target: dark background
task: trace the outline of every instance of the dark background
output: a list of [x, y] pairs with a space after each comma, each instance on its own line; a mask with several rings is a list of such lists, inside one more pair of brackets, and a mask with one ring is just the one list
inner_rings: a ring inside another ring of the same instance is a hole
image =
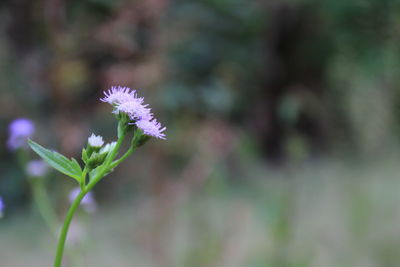
[[[0, 222], [0, 230], [10, 242], [0, 237], [0, 262], [2, 266], [25, 266], [8, 252], [21, 251], [34, 266], [43, 266], [41, 260], [52, 257], [46, 254], [46, 245], [34, 252], [26, 238], [48, 244], [46, 230], [31, 207], [31, 193], [15, 153], [7, 151], [8, 125], [14, 118], [25, 117], [34, 121], [37, 129], [33, 139], [68, 156], [79, 158], [81, 149], [92, 132], [103, 135], [107, 141], [115, 140], [116, 124], [110, 106], [98, 100], [111, 85], [127, 86], [136, 90], [152, 107], [159, 121], [167, 127], [167, 141], [151, 140], [94, 189], [100, 208], [92, 228], [91, 244], [86, 247], [86, 266], [110, 266], [106, 259], [119, 266], [161, 266], [394, 266], [400, 261], [400, 211], [397, 206], [400, 196], [398, 173], [400, 81], [400, 2], [395, 0], [253, 0], [116, 0], [1, 0], [0, 5], [0, 144], [0, 192], [7, 204], [6, 216]], [[62, 219], [67, 205], [66, 196], [73, 185], [73, 181], [52, 171], [47, 181], [53, 204]], [[39, 228], [36, 235], [20, 235], [18, 229], [27, 225]], [[116, 229], [104, 221], [120, 225], [118, 236], [111, 234]], [[109, 256], [101, 260], [98, 250]], [[114, 243], [106, 243], [112, 235]]]

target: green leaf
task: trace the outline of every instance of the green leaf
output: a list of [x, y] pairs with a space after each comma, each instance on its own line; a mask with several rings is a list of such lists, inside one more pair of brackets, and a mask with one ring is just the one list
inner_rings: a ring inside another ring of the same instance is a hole
[[33, 150], [51, 166], [60, 172], [73, 178], [80, 183], [82, 175], [82, 170], [78, 162], [74, 159], [71, 160], [60, 154], [54, 151], [51, 151], [45, 148], [31, 140], [28, 140], [28, 143]]

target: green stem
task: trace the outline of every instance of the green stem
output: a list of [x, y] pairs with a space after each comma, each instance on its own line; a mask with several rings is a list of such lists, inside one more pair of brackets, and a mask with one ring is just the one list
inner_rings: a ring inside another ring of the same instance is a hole
[[117, 160], [113, 161], [110, 165], [111, 170], [112, 169], [119, 165], [122, 162], [127, 158], [134, 152], [135, 152], [135, 151], [137, 147], [131, 146], [127, 152]]
[[[75, 213], [80, 204], [81, 201], [84, 197], [106, 174], [110, 169], [111, 163], [117, 155], [118, 152], [122, 144], [125, 137], [125, 133], [123, 129], [123, 125], [119, 122], [118, 129], [118, 140], [116, 145], [112, 151], [109, 154], [103, 164], [103, 166], [97, 175], [92, 179], [90, 181], [88, 185], [82, 189], [71, 205], [70, 209], [69, 209], [64, 222], [63, 226], [61, 230], [59, 239], [57, 247], [56, 255], [54, 263], [54, 267], [61, 267], [64, 249], [67, 236], [70, 224]], [[84, 175], [86, 176], [86, 172]]]
[[86, 183], [86, 177], [88, 172], [88, 168], [85, 166], [83, 171], [82, 174], [82, 180], [80, 184], [81, 190], [84, 190]]
[[119, 137], [116, 145], [112, 151], [110, 152], [97, 176], [96, 176], [92, 179], [90, 179], [90, 181], [86, 188], [88, 192], [89, 191], [106, 175], [106, 173], [112, 169], [112, 162], [117, 155], [118, 152], [124, 140], [125, 136], [125, 134], [120, 125], [119, 126], [119, 131], [118, 135]]
[[73, 202], [66, 216], [63, 226], [61, 230], [59, 239], [57, 249], [56, 255], [54, 263], [54, 267], [59, 267], [61, 266], [65, 243], [68, 231], [70, 225], [75, 212], [79, 206], [81, 201], [84, 197], [86, 195], [87, 191], [80, 191], [78, 195]]

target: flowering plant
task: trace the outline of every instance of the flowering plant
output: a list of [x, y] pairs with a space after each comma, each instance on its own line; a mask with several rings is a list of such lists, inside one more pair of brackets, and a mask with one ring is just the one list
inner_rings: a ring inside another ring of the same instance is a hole
[[[105, 92], [105, 96], [100, 100], [112, 105], [114, 113], [118, 121], [117, 136], [117, 141], [105, 144], [102, 137], [92, 134], [88, 139], [87, 147], [82, 149], [82, 158], [84, 165], [83, 169], [75, 158], [70, 159], [54, 151], [51, 151], [32, 141], [28, 140], [30, 147], [51, 166], [60, 172], [74, 179], [79, 184], [79, 188], [73, 195], [73, 201], [64, 221], [60, 234], [54, 263], [54, 267], [60, 267], [61, 265], [68, 230], [75, 212], [83, 200], [84, 203], [94, 186], [129, 156], [139, 147], [152, 137], [161, 139], [165, 139], [164, 131], [167, 129], [161, 126], [154, 117], [148, 105], [144, 104], [144, 99], [137, 96], [136, 91], [125, 87], [113, 87]], [[121, 156], [117, 158], [122, 144], [125, 138], [130, 135], [131, 139], [129, 149]]]

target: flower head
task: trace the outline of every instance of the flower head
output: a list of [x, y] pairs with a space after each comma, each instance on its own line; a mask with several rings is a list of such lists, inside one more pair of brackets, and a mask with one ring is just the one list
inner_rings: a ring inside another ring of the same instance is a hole
[[140, 120], [135, 123], [136, 126], [144, 132], [144, 134], [165, 140], [166, 138], [164, 133], [163, 133], [166, 129], [166, 127], [162, 127], [160, 123], [155, 120], [157, 119], [154, 119], [150, 120]]
[[145, 135], [150, 136], [157, 137], [155, 138], [165, 139], [165, 135], [163, 132], [167, 129], [159, 124], [153, 116], [150, 109], [147, 104], [144, 104], [144, 99], [137, 96], [136, 91], [125, 87], [114, 87], [105, 92], [106, 97], [100, 100], [107, 102], [113, 105], [114, 108], [113, 113], [119, 114], [122, 113], [126, 114], [131, 122], [128, 124], [134, 124], [143, 131]]
[[130, 88], [118, 86], [112, 86], [109, 90], [104, 92], [105, 97], [100, 99], [101, 101], [106, 102], [112, 105], [118, 105], [128, 101], [134, 98], [135, 92], [136, 91], [131, 91]]
[[25, 145], [26, 144], [26, 140], [32, 136], [35, 130], [34, 124], [31, 120], [23, 118], [19, 118], [10, 123], [9, 128], [9, 138], [7, 142], [7, 146], [8, 146], [10, 150], [15, 150]]
[[[92, 193], [93, 192], [88, 192], [84, 197], [81, 202], [81, 205], [84, 210], [90, 213], [91, 213], [95, 212], [97, 208], [97, 204]], [[77, 187], [70, 192], [69, 197], [70, 202], [72, 203], [78, 195], [80, 191], [80, 189], [81, 188]]]
[[103, 146], [104, 142], [103, 138], [102, 137], [101, 135], [97, 136], [92, 133], [92, 134], [88, 139], [88, 144], [92, 147], [99, 148]]
[[152, 117], [152, 113], [150, 112], [150, 108], [147, 108], [148, 105], [143, 105], [143, 100], [139, 98], [135, 98], [131, 100], [124, 103], [123, 103], [116, 108], [116, 112], [122, 112], [127, 113], [131, 120], [142, 120], [140, 119], [150, 120]]
[[26, 172], [29, 176], [34, 177], [44, 177], [48, 170], [48, 166], [44, 161], [40, 160], [31, 160], [26, 166]]

